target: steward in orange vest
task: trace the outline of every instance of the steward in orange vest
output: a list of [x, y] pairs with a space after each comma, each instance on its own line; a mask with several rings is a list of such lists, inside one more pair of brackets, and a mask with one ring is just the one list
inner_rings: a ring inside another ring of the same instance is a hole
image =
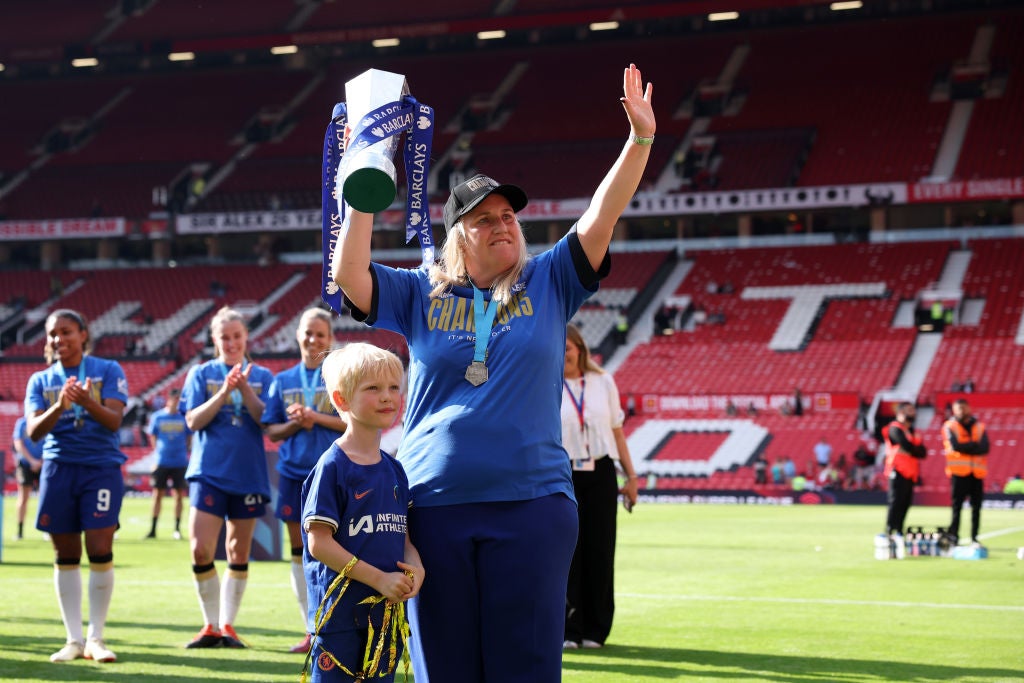
[[957, 399], [953, 405], [953, 418], [945, 422], [942, 429], [943, 441], [946, 460], [946, 474], [952, 478], [952, 511], [949, 533], [958, 539], [961, 511], [965, 501], [970, 500], [972, 512], [971, 521], [971, 542], [979, 546], [980, 515], [984, 496], [984, 480], [987, 474], [987, 455], [989, 451], [989, 440], [984, 426], [971, 415], [970, 407], [965, 399]]
[[883, 434], [885, 445], [885, 475], [889, 482], [886, 532], [891, 535], [902, 535], [905, 518], [913, 500], [913, 490], [920, 477], [920, 461], [928, 455], [920, 435], [914, 433], [914, 423], [916, 416], [916, 408], [911, 402], [901, 402], [896, 408], [896, 419], [884, 428]]
[[946, 463], [945, 471], [947, 476], [966, 476], [971, 475], [983, 480], [987, 474], [987, 456], [989, 452], [989, 442], [984, 424], [976, 420], [971, 414], [966, 402], [961, 399], [954, 406], [954, 413], [961, 413], [943, 423], [942, 432]]
[[909, 417], [909, 424], [896, 419], [888, 425], [884, 431], [885, 449], [886, 456], [884, 474], [888, 479], [893, 471], [916, 483], [919, 479], [921, 460], [926, 457], [927, 452], [921, 436], [913, 433], [913, 415]]

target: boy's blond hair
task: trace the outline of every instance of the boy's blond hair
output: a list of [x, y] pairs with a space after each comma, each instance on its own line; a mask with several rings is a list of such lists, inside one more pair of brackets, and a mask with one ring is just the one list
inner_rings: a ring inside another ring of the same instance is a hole
[[339, 393], [346, 401], [350, 401], [357, 387], [367, 376], [389, 378], [397, 378], [401, 383], [404, 373], [402, 362], [394, 353], [368, 343], [352, 342], [339, 349], [333, 351], [327, 355], [322, 365], [322, 376], [332, 403], [340, 413], [341, 409], [335, 398], [335, 392]]

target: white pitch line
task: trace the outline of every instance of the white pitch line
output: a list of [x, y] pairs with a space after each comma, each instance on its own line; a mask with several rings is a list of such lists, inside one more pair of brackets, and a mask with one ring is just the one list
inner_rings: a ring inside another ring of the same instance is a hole
[[979, 534], [978, 539], [985, 539], [992, 538], [1020, 531], [1024, 531], [1024, 526], [1017, 526], [990, 532]]
[[681, 601], [752, 602], [796, 604], [840, 605], [845, 606], [910, 607], [968, 610], [983, 610], [1005, 612], [1024, 612], [1024, 606], [1004, 605], [988, 605], [899, 601], [882, 601], [798, 598], [785, 598], [733, 596], [645, 594], [635, 593], [616, 593], [616, 596], [635, 598]]

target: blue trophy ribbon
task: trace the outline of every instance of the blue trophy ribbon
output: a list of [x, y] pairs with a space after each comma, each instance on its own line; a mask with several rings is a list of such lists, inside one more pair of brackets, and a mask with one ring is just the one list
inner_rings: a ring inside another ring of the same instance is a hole
[[347, 205], [337, 188], [338, 169], [361, 150], [392, 136], [407, 133], [404, 157], [408, 189], [406, 203], [406, 241], [418, 237], [424, 266], [434, 262], [434, 249], [427, 192], [431, 155], [434, 114], [432, 107], [421, 104], [411, 95], [405, 95], [402, 100], [385, 104], [370, 112], [352, 127], [348, 148], [344, 146], [344, 133], [347, 122], [347, 111], [344, 103], [335, 104], [324, 138], [322, 173], [322, 298], [334, 311], [341, 313], [343, 296], [333, 278], [331, 263], [339, 240], [347, 228]]
[[339, 287], [334, 281], [331, 266], [334, 250], [345, 228], [344, 224], [346, 209], [344, 201], [340, 196], [336, 197], [336, 185], [337, 169], [344, 151], [344, 134], [347, 118], [347, 112], [345, 103], [339, 103], [335, 106], [324, 137], [322, 172], [322, 240], [323, 250], [321, 296], [331, 309], [340, 314], [343, 308], [342, 295]]

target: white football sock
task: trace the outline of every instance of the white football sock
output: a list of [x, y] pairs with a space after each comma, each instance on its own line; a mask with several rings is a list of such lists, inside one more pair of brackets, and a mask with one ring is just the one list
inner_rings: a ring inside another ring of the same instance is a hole
[[301, 611], [303, 627], [305, 630], [308, 618], [308, 601], [307, 586], [302, 564], [301, 559], [293, 557], [291, 564], [291, 585], [298, 601]]
[[228, 569], [221, 590], [221, 600], [220, 619], [222, 625], [234, 625], [247, 582], [247, 572], [240, 572]]
[[66, 569], [55, 565], [54, 576], [55, 587], [62, 618], [69, 641], [84, 642], [82, 620], [82, 588], [80, 566], [63, 565]]
[[219, 630], [220, 626], [219, 618], [220, 602], [220, 582], [218, 576], [215, 571], [212, 576], [202, 580], [196, 580], [196, 587], [200, 605], [205, 624], [211, 625], [214, 629]]
[[112, 565], [106, 565], [107, 569], [99, 570], [91, 566], [90, 571], [88, 592], [89, 596], [89, 617], [88, 638], [103, 638], [103, 633], [112, 597], [112, 592], [114, 584], [114, 571]]

